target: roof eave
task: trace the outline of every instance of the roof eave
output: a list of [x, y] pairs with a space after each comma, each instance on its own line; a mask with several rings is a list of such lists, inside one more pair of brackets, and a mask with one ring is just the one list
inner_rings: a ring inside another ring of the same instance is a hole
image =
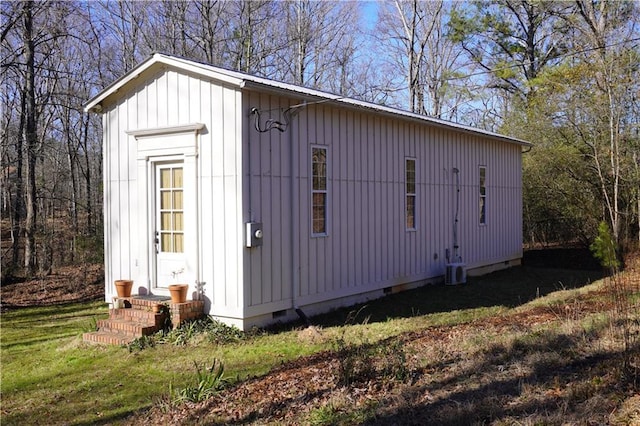
[[306, 88], [293, 86], [285, 83], [265, 83], [258, 80], [245, 80], [244, 87], [281, 94], [293, 95], [306, 100], [323, 101], [327, 103], [333, 102], [356, 109], [362, 109], [379, 113], [387, 116], [396, 118], [400, 116], [410, 120], [449, 130], [454, 130], [485, 137], [492, 139], [528, 147], [533, 146], [530, 142], [516, 138], [436, 118], [409, 112], [399, 109], [376, 104]]
[[297, 97], [318, 102], [333, 102], [356, 109], [363, 109], [394, 117], [400, 117], [446, 129], [460, 131], [522, 146], [529, 147], [533, 144], [523, 140], [460, 124], [393, 108], [304, 87], [271, 80], [234, 71], [218, 68], [211, 65], [197, 62], [187, 59], [155, 52], [147, 59], [123, 76], [111, 84], [85, 104], [84, 110], [100, 113], [102, 109], [101, 103], [116, 93], [146, 70], [158, 63], [174, 67], [206, 77], [216, 81], [240, 88], [249, 88]]
[[242, 88], [245, 80], [217, 72], [209, 67], [193, 62], [159, 53], [154, 53], [144, 61], [124, 75], [113, 82], [99, 93], [88, 101], [84, 106], [84, 111], [102, 113], [101, 103], [116, 93], [132, 81], [139, 77], [145, 71], [154, 65], [159, 63], [179, 68], [186, 71], [191, 72], [231, 85]]

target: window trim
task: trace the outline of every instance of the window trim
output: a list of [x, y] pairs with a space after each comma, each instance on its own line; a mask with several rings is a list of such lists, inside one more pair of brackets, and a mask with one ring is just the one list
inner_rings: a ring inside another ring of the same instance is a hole
[[478, 222], [480, 226], [487, 226], [487, 193], [486, 189], [487, 187], [486, 183], [487, 179], [487, 169], [486, 165], [479, 165], [479, 172], [478, 176], [479, 190], [478, 194], [479, 196], [479, 220]]
[[[405, 157], [405, 227], [406, 231], [417, 231], [417, 159], [414, 157]], [[413, 162], [413, 180], [412, 178], [413, 191], [410, 191], [410, 178], [408, 165]], [[413, 217], [412, 216], [413, 222], [411, 227], [410, 224], [409, 199], [413, 199], [412, 205], [413, 209], [412, 213]]]
[[[311, 237], [324, 237], [328, 236], [329, 222], [328, 224], [329, 194], [328, 185], [329, 163], [328, 159], [329, 151], [328, 146], [315, 144], [311, 145], [310, 160], [310, 185], [311, 189], [310, 210], [310, 215]], [[325, 175], [319, 177], [324, 179], [324, 189], [320, 188], [315, 188], [314, 161], [314, 156], [315, 150], [323, 150], [324, 152], [325, 165], [324, 169]], [[314, 223], [315, 219], [314, 215], [315, 211], [314, 199], [315, 194], [324, 194], [324, 229], [321, 233], [315, 231]]]

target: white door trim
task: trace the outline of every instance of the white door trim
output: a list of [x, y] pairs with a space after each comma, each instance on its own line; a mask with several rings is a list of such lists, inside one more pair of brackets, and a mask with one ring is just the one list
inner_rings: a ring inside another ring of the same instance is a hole
[[140, 274], [138, 281], [146, 284], [148, 293], [168, 295], [168, 290], [156, 287], [154, 280], [155, 270], [155, 191], [154, 186], [156, 164], [161, 162], [182, 161], [184, 166], [184, 209], [190, 216], [184, 218], [185, 226], [185, 271], [178, 277], [179, 281], [190, 285], [189, 292], [193, 291], [195, 282], [199, 280], [199, 235], [197, 231], [198, 217], [198, 196], [197, 165], [199, 133], [205, 126], [198, 124], [158, 129], [153, 129], [128, 132], [137, 149], [137, 187], [138, 191], [136, 216], [138, 225], [136, 231], [132, 232], [132, 238], [138, 238], [139, 250], [137, 262], [139, 262]]

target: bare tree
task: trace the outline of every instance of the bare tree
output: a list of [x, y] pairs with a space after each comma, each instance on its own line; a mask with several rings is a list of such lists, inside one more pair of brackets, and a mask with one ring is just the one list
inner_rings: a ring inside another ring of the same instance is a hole
[[222, 64], [223, 53], [223, 40], [219, 36], [224, 30], [225, 25], [223, 20], [224, 2], [215, 0], [197, 0], [192, 3], [196, 11], [193, 18], [198, 25], [193, 25], [194, 30], [190, 35], [195, 47], [195, 51], [200, 51], [203, 59], [210, 64]]
[[405, 87], [408, 94], [408, 109], [414, 112], [449, 119], [455, 117], [460, 106], [470, 98], [470, 91], [465, 91], [462, 83], [469, 83], [460, 71], [466, 66], [461, 60], [461, 51], [448, 36], [449, 15], [456, 10], [458, 4], [441, 1], [420, 1], [416, 0], [406, 1], [397, 0], [392, 3], [385, 3], [381, 11], [378, 26], [378, 36], [383, 49], [387, 54], [387, 60], [393, 68], [402, 70], [405, 74], [404, 83], [398, 84]]
[[[276, 33], [280, 44], [274, 50], [274, 55], [271, 61], [273, 71], [272, 76], [277, 79], [305, 86], [328, 89], [342, 85], [334, 84], [339, 62], [343, 63], [342, 70], [348, 69], [350, 58], [346, 52], [352, 52], [354, 43], [351, 38], [358, 28], [353, 26], [358, 20], [358, 9], [353, 3], [341, 2], [319, 2], [307, 0], [278, 3], [284, 22], [281, 30]], [[345, 80], [342, 86], [347, 85]]]
[[[638, 77], [637, 62], [637, 54], [629, 50], [630, 41], [637, 38], [636, 22], [631, 19], [638, 11], [637, 4], [606, 1], [597, 2], [586, 0], [578, 0], [577, 5], [577, 28], [579, 36], [575, 41], [580, 51], [584, 51], [587, 67], [595, 72], [591, 74], [596, 84], [591, 87], [602, 95], [596, 112], [594, 123], [603, 122], [606, 132], [595, 131], [587, 133], [582, 131], [577, 132], [585, 144], [589, 147], [614, 238], [619, 243], [620, 239], [622, 214], [621, 209], [622, 189], [626, 148], [623, 143], [623, 135], [629, 130], [625, 128], [628, 112], [627, 107], [631, 105], [636, 96], [633, 89]], [[578, 126], [585, 124], [576, 122]]]
[[25, 236], [25, 245], [24, 264], [26, 272], [31, 276], [35, 271], [36, 260], [35, 251], [36, 215], [37, 211], [36, 200], [36, 163], [38, 152], [37, 126], [35, 88], [35, 51], [36, 45], [33, 18], [33, 3], [26, 0], [23, 4], [23, 18], [22, 39], [24, 46], [25, 79], [23, 92], [24, 102], [24, 143], [27, 155], [26, 168], [27, 179], [26, 192], [26, 215], [24, 228]]
[[100, 0], [98, 4], [101, 10], [97, 10], [94, 19], [105, 28], [104, 34], [109, 38], [110, 44], [103, 52], [109, 55], [111, 60], [104, 63], [108, 69], [110, 75], [119, 76], [131, 69], [140, 61], [146, 52], [141, 52], [141, 42], [143, 23], [150, 16], [146, 13], [153, 9], [148, 9], [149, 4], [143, 1], [123, 0], [112, 1], [106, 0]]

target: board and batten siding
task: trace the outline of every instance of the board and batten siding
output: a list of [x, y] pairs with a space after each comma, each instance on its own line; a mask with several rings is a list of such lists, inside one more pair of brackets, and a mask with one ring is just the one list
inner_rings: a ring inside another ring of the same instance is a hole
[[221, 317], [241, 318], [244, 303], [242, 290], [243, 272], [241, 261], [243, 255], [242, 186], [242, 154], [240, 150], [242, 135], [241, 93], [237, 88], [227, 87], [200, 77], [164, 67], [156, 67], [143, 73], [138, 78], [139, 83], [118, 98], [118, 102], [112, 105], [104, 104], [104, 160], [105, 252], [107, 291], [105, 300], [110, 301], [115, 292], [112, 282], [117, 279], [130, 278], [134, 280], [134, 293], [138, 287], [146, 287], [150, 269], [147, 243], [139, 238], [139, 225], [148, 220], [148, 213], [137, 211], [138, 199], [148, 195], [138, 193], [137, 140], [127, 132], [199, 123], [205, 123], [205, 128], [197, 137], [197, 217], [199, 265], [197, 273], [199, 280], [205, 283], [204, 292], [207, 308]]
[[[278, 111], [301, 102], [271, 94], [244, 92], [244, 113], [250, 118], [244, 125], [247, 179], [245, 219], [263, 223], [264, 246], [246, 250], [245, 266], [246, 315], [250, 316], [317, 303], [441, 276], [445, 273], [446, 249], [453, 256], [453, 229], [456, 206], [456, 178], [454, 167], [459, 170], [460, 197], [458, 232], [459, 253], [467, 267], [474, 268], [521, 258], [521, 146], [373, 112], [322, 103], [301, 107], [285, 132], [258, 133], [248, 112], [253, 107], [266, 111], [261, 119], [282, 119]], [[311, 150], [313, 146], [327, 147], [328, 208], [326, 236], [313, 236], [311, 230]], [[408, 231], [405, 220], [405, 158], [416, 160], [416, 229]], [[479, 224], [479, 166], [487, 167], [487, 225]]]

